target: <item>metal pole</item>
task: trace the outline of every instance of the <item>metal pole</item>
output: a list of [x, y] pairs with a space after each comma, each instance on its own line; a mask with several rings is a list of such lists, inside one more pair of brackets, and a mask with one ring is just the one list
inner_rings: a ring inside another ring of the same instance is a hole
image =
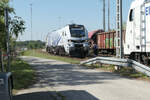
[[108, 32], [110, 29], [110, 0], [108, 0]]
[[103, 29], [105, 32], [105, 0], [103, 0]]
[[119, 21], [120, 23], [119, 19], [120, 15], [119, 4], [119, 0], [116, 0], [116, 57], [119, 57], [119, 53], [120, 55], [119, 50], [120, 52], [119, 41], [118, 43], [119, 39], [119, 25], [120, 25]]
[[32, 39], [32, 4], [30, 4], [31, 8], [31, 41]]
[[10, 72], [10, 45], [9, 44], [10, 40], [9, 29], [8, 16], [8, 8], [5, 8], [5, 14], [4, 12], [5, 16], [5, 25], [7, 37], [6, 47], [7, 45], [7, 57], [8, 61], [7, 66], [7, 72]]
[[123, 58], [123, 37], [122, 32], [123, 34], [122, 29], [122, 0], [120, 0], [120, 58]]
[[120, 58], [122, 58], [122, 0], [116, 0], [117, 1], [117, 5], [116, 9], [117, 7], [116, 11], [117, 9], [116, 16], [116, 56]]

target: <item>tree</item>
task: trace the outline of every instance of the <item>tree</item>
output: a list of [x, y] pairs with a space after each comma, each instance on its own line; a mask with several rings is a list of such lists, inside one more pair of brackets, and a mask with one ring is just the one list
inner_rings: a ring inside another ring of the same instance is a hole
[[[5, 25], [5, 18], [4, 13], [5, 9], [7, 9], [9, 13], [10, 14], [12, 14], [10, 15], [15, 17], [10, 17], [8, 18], [9, 26], [10, 39], [11, 43], [14, 43], [18, 37], [21, 32], [22, 34], [25, 29], [25, 25], [24, 27], [25, 22], [20, 18], [22, 17], [19, 17], [15, 16], [15, 12], [13, 8], [9, 7], [9, 0], [1, 0], [0, 3], [0, 54], [2, 54], [2, 51], [4, 51], [5, 53], [6, 49], [6, 38], [7, 34], [6, 36]], [[0, 56], [1, 58], [1, 55]]]
[[[6, 47], [6, 34], [5, 27], [4, 14], [4, 10], [7, 8], [10, 14], [11, 13], [13, 15], [15, 15], [14, 9], [10, 7], [9, 8], [8, 2], [9, 4], [9, 0], [1, 0], [0, 3], [0, 48], [3, 49], [1, 48], [5, 49]], [[21, 32], [21, 35], [25, 29], [25, 25], [24, 27], [25, 22], [23, 21], [21, 17], [15, 16], [14, 17], [10, 18], [12, 17], [9, 17], [9, 26], [10, 36], [10, 40], [16, 40]]]

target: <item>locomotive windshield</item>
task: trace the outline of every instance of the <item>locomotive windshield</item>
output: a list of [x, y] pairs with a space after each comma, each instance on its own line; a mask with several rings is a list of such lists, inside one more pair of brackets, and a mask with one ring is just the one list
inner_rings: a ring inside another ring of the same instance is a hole
[[85, 32], [84, 27], [77, 27], [75, 28], [70, 28], [71, 37], [84, 37], [85, 36]]

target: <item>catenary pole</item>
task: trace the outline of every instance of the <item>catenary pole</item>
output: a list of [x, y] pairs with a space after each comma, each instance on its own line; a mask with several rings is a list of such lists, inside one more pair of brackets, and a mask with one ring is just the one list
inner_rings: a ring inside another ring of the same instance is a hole
[[123, 37], [122, 24], [122, 0], [120, 0], [120, 58], [123, 58]]
[[105, 32], [105, 0], [103, 0], [103, 29]]
[[32, 23], [32, 4], [30, 4], [31, 9], [30, 7], [31, 11], [31, 41], [33, 39], [32, 36], [32, 26], [33, 28]]
[[108, 32], [110, 29], [110, 0], [108, 0]]
[[116, 0], [117, 4], [117, 5], [116, 9], [117, 7], [116, 11], [117, 9], [116, 14], [116, 57], [123, 58], [123, 49], [122, 36], [122, 0]]

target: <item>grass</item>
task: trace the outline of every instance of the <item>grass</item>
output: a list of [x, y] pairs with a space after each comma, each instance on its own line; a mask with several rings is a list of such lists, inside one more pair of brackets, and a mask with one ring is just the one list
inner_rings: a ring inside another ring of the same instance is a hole
[[16, 91], [18, 90], [27, 88], [35, 82], [35, 72], [31, 67], [30, 65], [23, 61], [19, 59], [15, 59], [17, 60], [13, 60], [11, 64], [11, 68], [13, 76], [14, 90]]
[[85, 65], [89, 67], [89, 68], [93, 68], [107, 71], [119, 74], [121, 76], [125, 76], [123, 77], [138, 79], [150, 81], [150, 77], [146, 76], [146, 75], [139, 72], [138, 72], [132, 68], [130, 67], [123, 67], [119, 70], [116, 70], [114, 65], [106, 65], [94, 64], [92, 65], [88, 66], [90, 65]]
[[79, 64], [81, 60], [74, 58], [67, 57], [63, 57], [59, 56], [51, 55], [47, 53], [36, 50], [28, 50], [30, 51], [26, 51], [22, 54], [25, 56], [31, 56], [38, 57], [42, 58], [51, 59], [62, 61], [67, 62], [73, 64]]
[[121, 68], [121, 69], [117, 71], [116, 70], [114, 71], [122, 76], [125, 76], [129, 78], [143, 79], [150, 80], [150, 77], [149, 77], [142, 73], [138, 72], [132, 68], [130, 67], [124, 67], [126, 68]]

